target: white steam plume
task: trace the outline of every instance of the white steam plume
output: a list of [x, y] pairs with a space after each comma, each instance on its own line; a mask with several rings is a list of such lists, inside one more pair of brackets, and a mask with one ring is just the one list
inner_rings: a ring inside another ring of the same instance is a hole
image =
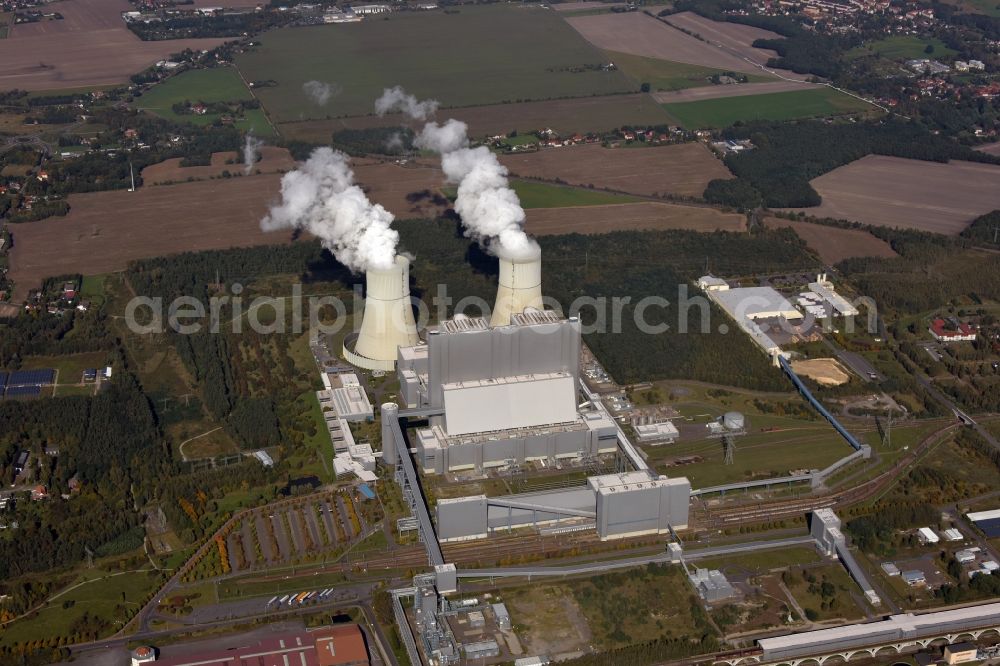
[[319, 106], [325, 106], [332, 97], [340, 93], [342, 89], [338, 84], [322, 82], [317, 80], [311, 80], [304, 83], [302, 87], [304, 92], [309, 99]]
[[246, 136], [243, 151], [244, 175], [250, 175], [257, 160], [264, 142], [253, 135], [250, 131]]
[[401, 86], [395, 86], [391, 88], [385, 88], [383, 94], [375, 101], [375, 112], [380, 116], [397, 111], [417, 120], [425, 120], [437, 111], [439, 104], [436, 100], [431, 99], [420, 101], [412, 94], [407, 94]]
[[459, 184], [454, 209], [461, 217], [467, 236], [474, 238], [490, 251], [500, 256], [511, 258], [531, 258], [539, 252], [537, 244], [524, 231], [525, 214], [517, 195], [509, 185], [507, 168], [500, 163], [495, 154], [485, 146], [468, 148], [467, 124], [450, 118], [445, 124], [428, 123], [413, 142], [415, 146], [440, 153], [442, 168], [448, 181]]
[[287, 228], [303, 229], [319, 238], [324, 246], [333, 253], [337, 260], [355, 272], [371, 269], [388, 269], [394, 264], [398, 233], [389, 226], [395, 217], [380, 205], [371, 203], [360, 187], [354, 184], [354, 174], [348, 163], [347, 155], [327, 147], [322, 147], [315, 150], [304, 164], [283, 176], [281, 184], [282, 203], [272, 207], [261, 223], [261, 228], [266, 231]]

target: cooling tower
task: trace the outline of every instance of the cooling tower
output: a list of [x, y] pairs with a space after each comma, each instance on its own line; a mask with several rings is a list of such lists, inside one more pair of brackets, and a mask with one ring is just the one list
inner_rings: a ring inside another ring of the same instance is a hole
[[541, 287], [541, 259], [540, 252], [537, 248], [533, 256], [513, 258], [500, 256], [498, 292], [491, 319], [491, 326], [501, 326], [510, 325], [512, 314], [519, 314], [528, 308], [543, 310]]
[[419, 343], [410, 300], [409, 283], [409, 260], [398, 255], [392, 267], [384, 270], [372, 269], [366, 272], [367, 293], [361, 327], [352, 346], [350, 337], [345, 343], [343, 350], [345, 358], [354, 365], [371, 370], [389, 371], [394, 370], [398, 346], [409, 347]]

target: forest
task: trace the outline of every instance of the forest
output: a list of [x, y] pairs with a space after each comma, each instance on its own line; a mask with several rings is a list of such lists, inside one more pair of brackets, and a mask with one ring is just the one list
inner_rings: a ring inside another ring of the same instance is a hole
[[725, 159], [726, 164], [735, 176], [749, 187], [715, 181], [710, 182], [704, 196], [711, 202], [744, 209], [760, 198], [765, 206], [773, 208], [819, 206], [822, 197], [809, 184], [812, 179], [870, 154], [882, 155], [939, 162], [955, 159], [981, 162], [1000, 163], [1000, 158], [976, 151], [944, 137], [934, 135], [919, 123], [891, 118], [882, 122], [844, 123], [826, 123], [818, 121], [803, 121], [791, 123], [757, 122], [734, 125], [723, 132], [724, 139], [751, 140], [755, 149], [728, 155]]

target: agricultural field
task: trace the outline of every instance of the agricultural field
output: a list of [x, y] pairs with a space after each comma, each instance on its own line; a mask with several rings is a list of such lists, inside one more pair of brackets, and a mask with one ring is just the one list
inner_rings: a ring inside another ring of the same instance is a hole
[[[638, 83], [649, 83], [652, 92], [677, 91], [693, 88], [722, 88], [726, 86], [713, 85], [709, 77], [724, 74], [724, 70], [692, 64], [673, 62], [665, 60], [628, 54], [620, 52], [606, 51], [607, 57], [621, 71]], [[774, 80], [769, 76], [750, 75], [750, 80], [762, 82]]]
[[788, 120], [801, 118], [833, 116], [866, 111], [874, 108], [867, 103], [829, 88], [812, 89], [686, 102], [664, 104], [666, 111], [686, 128], [691, 129], [728, 127], [738, 121], [767, 120]]
[[[625, 94], [532, 102], [520, 102], [449, 109], [438, 113], [439, 119], [454, 118], [468, 123], [470, 136], [476, 137], [517, 132], [533, 132], [543, 128], [551, 128], [560, 133], [598, 132], [626, 125], [643, 126], [665, 124], [670, 120], [663, 108], [649, 94]], [[286, 139], [321, 143], [329, 142], [331, 135], [338, 130], [407, 125], [414, 123], [398, 114], [381, 117], [370, 115], [280, 123], [278, 128]]]
[[864, 222], [873, 225], [915, 229], [956, 236], [975, 218], [1000, 207], [1000, 166], [954, 160], [946, 164], [891, 157], [870, 155], [814, 179], [811, 184], [822, 197], [822, 205], [804, 210], [807, 215]]
[[[16, 282], [15, 298], [22, 298], [58, 267], [58, 273], [104, 274], [125, 269], [129, 260], [189, 251], [290, 242], [291, 232], [263, 232], [258, 224], [280, 192], [280, 174], [274, 173], [140, 188], [135, 192], [113, 191], [69, 195], [71, 209], [68, 215], [20, 225], [14, 231], [16, 242], [10, 253], [10, 278]], [[400, 218], [433, 215], [447, 207], [446, 199], [435, 191], [444, 181], [439, 169], [399, 166], [391, 162], [355, 161], [356, 180], [367, 190], [372, 200], [382, 204]]]
[[704, 232], [722, 231], [742, 231], [746, 228], [744, 215], [722, 212], [712, 208], [652, 202], [643, 203], [535, 209], [527, 215], [526, 230], [533, 235], [546, 235], [576, 233], [587, 234], [598, 234], [624, 230], [654, 230], [687, 229]]
[[[762, 65], [775, 55], [774, 51], [752, 47], [753, 42], [759, 39], [781, 39], [781, 35], [764, 29], [736, 23], [715, 21], [690, 12], [682, 12], [668, 16], [664, 20], [676, 27], [697, 35], [715, 47], [722, 48], [731, 53], [735, 52], [740, 56]], [[809, 75], [800, 75], [787, 70], [781, 70], [782, 76], [787, 78], [804, 79]]]
[[1000, 17], [1000, 3], [995, 0], [949, 0], [950, 3], [960, 6], [966, 11], [974, 13], [978, 13], [993, 17]]
[[[236, 62], [248, 81], [274, 80], [278, 85], [260, 88], [258, 95], [277, 122], [372, 114], [374, 102], [386, 87], [401, 85], [418, 97], [439, 99], [444, 108], [568, 97], [579, 97], [636, 91], [636, 86], [619, 72], [602, 70], [605, 56], [582, 40], [554, 11], [530, 6], [465, 6], [453, 13], [411, 12], [359, 23], [282, 29], [267, 33], [259, 39], [260, 46], [237, 57]], [[329, 84], [334, 92], [326, 102], [310, 98], [302, 88], [308, 80]]]
[[15, 245], [10, 252], [10, 278], [16, 282], [15, 299], [24, 298], [28, 289], [36, 287], [53, 272], [89, 274], [115, 272], [125, 268], [129, 260], [187, 251], [287, 242], [292, 237], [285, 233], [265, 233], [259, 229], [259, 221], [279, 192], [279, 178], [273, 174], [229, 179], [222, 187], [217, 180], [138, 189], [134, 192], [112, 191], [69, 195], [70, 213], [64, 217], [56, 217], [20, 225], [14, 231]]
[[595, 144], [543, 150], [533, 153], [512, 154], [501, 157], [501, 161], [514, 175], [545, 180], [556, 180], [575, 185], [620, 191], [643, 196], [657, 196], [667, 194], [700, 197], [711, 180], [732, 177], [724, 164], [713, 155], [707, 147], [699, 142], [673, 145], [630, 149], [609, 149]]
[[528, 209], [571, 207], [621, 204], [639, 202], [636, 197], [586, 189], [531, 181], [517, 180], [512, 182], [512, 186], [519, 198], [523, 208]]
[[11, 26], [8, 37], [0, 41], [0, 89], [57, 90], [125, 83], [129, 76], [174, 53], [187, 49], [210, 49], [226, 41], [221, 39], [197, 39], [144, 42], [126, 28], [120, 14], [133, 8], [126, 0], [73, 0], [69, 2], [57, 2], [47, 6], [49, 11], [59, 11], [64, 19]]
[[736, 55], [687, 34], [655, 18], [639, 12], [570, 17], [565, 20], [588, 41], [603, 50], [668, 61], [696, 65], [720, 70], [759, 74], [760, 69]]
[[[923, 38], [911, 35], [893, 35], [852, 49], [846, 54], [846, 58], [855, 58], [869, 56], [877, 56], [892, 60], [903, 60], [927, 58], [937, 59], [953, 57], [958, 54], [938, 38]], [[929, 44], [933, 49], [932, 53], [928, 54], [926, 49]]]
[[890, 258], [898, 256], [889, 244], [866, 231], [859, 229], [846, 229], [800, 221], [794, 221], [773, 217], [765, 218], [764, 224], [768, 228], [790, 228], [816, 253], [825, 264], [831, 266], [845, 259], [853, 257], [877, 257]]
[[[219, 152], [211, 155], [211, 164], [207, 166], [181, 166], [182, 158], [172, 158], [143, 169], [141, 175], [143, 185], [159, 185], [224, 177], [225, 172], [232, 174], [243, 173], [243, 156], [234, 152]], [[285, 172], [294, 168], [295, 162], [287, 149], [264, 145], [260, 150], [260, 158], [253, 166], [253, 173], [264, 173]]]
[[[220, 120], [222, 114], [217, 113], [193, 114], [177, 114], [172, 108], [175, 104], [188, 102], [193, 103], [201, 102], [205, 103], [220, 102], [236, 103], [251, 100], [254, 96], [244, 83], [235, 69], [230, 67], [215, 67], [217, 68], [185, 71], [157, 85], [136, 100], [136, 107], [175, 122], [185, 122], [197, 125], [210, 125]], [[248, 131], [252, 131], [259, 136], [271, 136], [273, 132], [263, 111], [259, 109], [246, 109], [244, 116], [235, 118], [235, 126]]]
[[980, 146], [975, 149], [978, 151], [993, 155], [1000, 155], [1000, 142], [996, 142], [992, 143], [986, 144]]
[[711, 99], [737, 97], [806, 90], [821, 89], [819, 85], [796, 81], [779, 81], [753, 82], [738, 84], [718, 85], [665, 92], [653, 93], [653, 97], [659, 102], [664, 104], [671, 103], [690, 102]]
[[[349, 489], [319, 494], [266, 506], [248, 512], [223, 535], [216, 537], [216, 548], [211, 549], [185, 574], [184, 581], [188, 583], [225, 573], [237, 573], [278, 566], [335, 560], [352, 546], [372, 533], [382, 516], [377, 502], [362, 500]], [[229, 596], [242, 596], [241, 591], [229, 591]]]

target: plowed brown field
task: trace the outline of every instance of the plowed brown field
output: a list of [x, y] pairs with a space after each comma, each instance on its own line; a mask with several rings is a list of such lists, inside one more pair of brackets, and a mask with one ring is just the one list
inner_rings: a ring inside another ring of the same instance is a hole
[[546, 149], [538, 152], [503, 156], [502, 161], [516, 176], [554, 180], [558, 178], [569, 184], [611, 189], [646, 196], [668, 194], [701, 197], [709, 181], [713, 179], [733, 177], [721, 161], [714, 157], [706, 146], [700, 142], [656, 147], [607, 149], [595, 144], [555, 149]]

